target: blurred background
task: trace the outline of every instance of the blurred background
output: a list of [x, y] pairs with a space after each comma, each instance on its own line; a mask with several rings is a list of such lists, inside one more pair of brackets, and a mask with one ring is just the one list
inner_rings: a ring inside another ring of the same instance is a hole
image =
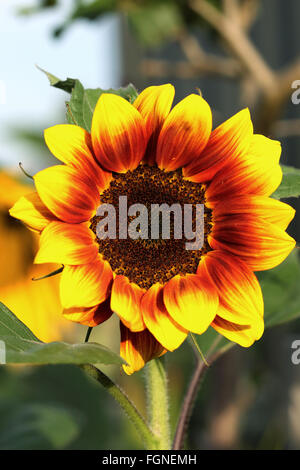
[[[300, 78], [300, 59], [299, 0], [267, 0], [140, 0], [1, 0], [0, 7], [0, 123], [0, 298], [42, 341], [65, 340], [72, 342], [83, 341], [87, 328], [62, 320], [57, 294], [58, 276], [39, 281], [31, 280], [53, 270], [55, 266], [33, 266], [32, 261], [37, 248], [37, 237], [8, 215], [8, 209], [19, 196], [32, 191], [30, 180], [25, 178], [18, 166], [19, 161], [30, 174], [57, 162], [49, 153], [43, 141], [43, 129], [65, 121], [65, 102], [68, 96], [62, 91], [51, 87], [36, 65], [63, 79], [67, 77], [78, 78], [86, 88], [114, 88], [132, 83], [140, 90], [151, 84], [174, 83], [177, 101], [198, 89], [213, 108], [214, 127], [245, 106], [250, 108], [256, 131], [280, 140], [283, 146], [282, 163], [300, 168], [300, 106], [292, 103], [293, 83]], [[282, 266], [260, 276], [264, 293], [266, 314], [279, 319], [279, 325], [267, 330], [262, 339], [249, 350], [235, 346], [209, 370], [196, 405], [185, 447], [195, 449], [300, 449], [300, 367], [291, 362], [292, 342], [300, 338], [300, 270], [296, 250]], [[138, 449], [142, 447], [134, 428], [129, 424], [111, 398], [74, 366], [12, 367], [0, 367], [0, 449]], [[172, 425], [175, 426], [181, 402], [195, 364], [193, 352], [187, 343], [167, 356], [170, 375]], [[140, 408], [145, 411], [143, 391], [144, 381], [143, 371], [127, 378], [119, 369], [110, 367], [104, 371], [121, 384]], [[91, 340], [99, 341], [118, 352], [119, 329], [115, 318], [93, 330]], [[299, 241], [299, 216], [291, 224], [288, 232]], [[289, 203], [297, 209], [300, 202], [290, 198]], [[286, 317], [293, 318], [293, 322], [285, 324]]]

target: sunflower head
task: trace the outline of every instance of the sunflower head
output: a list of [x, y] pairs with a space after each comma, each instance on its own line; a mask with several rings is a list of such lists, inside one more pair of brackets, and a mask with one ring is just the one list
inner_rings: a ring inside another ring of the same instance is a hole
[[[292, 207], [269, 197], [280, 184], [282, 176], [279, 161], [281, 150], [280, 143], [254, 133], [249, 112], [246, 108], [212, 131], [212, 114], [208, 103], [199, 95], [191, 94], [173, 107], [174, 87], [168, 84], [146, 88], [132, 104], [117, 95], [102, 94], [95, 108], [90, 133], [76, 125], [58, 125], [45, 130], [45, 140], [50, 150], [63, 164], [44, 169], [34, 176], [36, 192], [21, 198], [11, 210], [11, 214], [41, 233], [40, 248], [35, 259], [36, 263], [62, 263], [64, 267], [60, 282], [60, 296], [66, 318], [90, 326], [98, 325], [114, 313], [119, 316], [121, 328], [121, 354], [127, 362], [126, 373], [141, 369], [147, 360], [178, 348], [190, 331], [201, 335], [210, 326], [229, 339], [247, 347], [261, 337], [264, 328], [262, 293], [254, 271], [270, 269], [283, 261], [296, 244], [285, 231], [294, 214]], [[202, 206], [202, 225], [197, 226], [197, 214], [191, 210], [189, 218], [191, 231], [197, 238], [202, 230], [202, 246], [186, 250], [186, 240], [178, 236], [175, 220], [175, 208]], [[163, 236], [160, 221], [155, 232], [145, 214], [154, 206], [160, 208], [164, 205], [172, 209], [174, 217], [169, 220], [169, 237]], [[97, 228], [103, 219], [98, 210], [109, 206], [114, 208], [114, 236], [99, 235]], [[135, 219], [143, 213], [144, 224], [148, 230], [147, 237]], [[127, 210], [118, 203], [126, 198]], [[129, 223], [136, 228], [129, 237]]]

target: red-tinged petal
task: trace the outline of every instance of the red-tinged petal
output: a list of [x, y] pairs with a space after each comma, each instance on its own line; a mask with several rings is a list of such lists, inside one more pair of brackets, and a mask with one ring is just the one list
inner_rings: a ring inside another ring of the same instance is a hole
[[174, 170], [187, 164], [197, 156], [199, 156], [206, 145], [210, 135], [212, 127], [212, 117], [211, 110], [207, 102], [200, 95], [191, 94], [177, 104], [169, 114], [164, 123], [158, 139], [156, 161], [159, 168], [168, 171]]
[[53, 214], [64, 222], [73, 223], [80, 223], [89, 220], [99, 203], [99, 193], [95, 184], [88, 178], [74, 169], [65, 165], [57, 165], [45, 169], [37, 173], [34, 177], [36, 188], [42, 201]]
[[150, 287], [150, 288], [143, 297], [141, 303], [144, 321], [148, 329], [154, 336], [167, 350], [172, 351], [179, 347], [186, 338], [188, 332], [174, 321], [169, 314], [163, 302], [163, 287], [158, 283]]
[[234, 215], [226, 217], [221, 221], [214, 224], [211, 234], [208, 235], [208, 241], [211, 247], [215, 250], [223, 250], [234, 254], [247, 263], [251, 270], [256, 271], [268, 270], [278, 265], [285, 259], [295, 246], [295, 240], [277, 226], [268, 222], [262, 218], [250, 216], [238, 216]]
[[58, 220], [57, 219], [54, 214], [51, 213], [41, 200], [37, 192], [34, 192], [20, 198], [9, 211], [10, 215], [20, 220], [26, 224], [31, 230], [41, 231], [52, 221]]
[[143, 368], [146, 363], [152, 359], [159, 357], [166, 352], [162, 346], [147, 329], [140, 332], [132, 332], [120, 322], [121, 337], [120, 352], [121, 357], [129, 364], [123, 366], [124, 371], [129, 375]]
[[112, 178], [111, 173], [107, 172], [100, 168], [93, 155], [91, 137], [89, 133], [79, 126], [67, 124], [53, 126], [45, 130], [44, 133], [45, 140], [48, 147], [52, 154], [58, 159], [68, 165], [73, 167], [96, 183], [98, 189], [101, 190], [105, 189], [108, 185]]
[[224, 201], [227, 197], [238, 196], [245, 194], [251, 194], [265, 196], [270, 196], [277, 188], [280, 184], [282, 179], [282, 171], [279, 162], [281, 151], [281, 146], [279, 142], [257, 134], [253, 136], [247, 153], [242, 155], [240, 158], [224, 167], [215, 177], [209, 186], [206, 192], [207, 204], [210, 207], [214, 207], [217, 202]]
[[249, 347], [257, 340], [262, 336], [264, 328], [263, 322], [262, 321], [259, 331], [256, 324], [252, 325], [241, 325], [230, 322], [218, 316], [216, 316], [211, 326], [219, 333], [228, 339], [238, 344], [243, 347]]
[[143, 117], [145, 121], [146, 135], [147, 135], [148, 143], [144, 159], [145, 162], [152, 165], [155, 163], [156, 149], [158, 137], [163, 124], [170, 111], [174, 97], [175, 91], [174, 87], [170, 84], [166, 84], [159, 86], [151, 86], [142, 91], [133, 103], [133, 105], [140, 113]]
[[215, 317], [219, 302], [217, 291], [214, 285], [208, 276], [199, 276], [192, 274], [188, 274], [184, 276], [177, 275], [167, 282], [163, 291], [163, 300], [169, 314], [181, 327], [189, 331], [199, 334], [204, 333]]
[[130, 282], [126, 276], [121, 275], [117, 275], [114, 280], [112, 288], [111, 299], [111, 308], [120, 318], [125, 326], [129, 328], [132, 331], [141, 331], [145, 329], [145, 325], [141, 313], [141, 299], [145, 292], [145, 290], [141, 289], [137, 284]]
[[219, 306], [217, 312], [217, 316], [239, 325], [251, 325], [252, 329], [257, 328], [258, 334], [262, 335], [263, 327], [263, 311], [264, 307], [261, 289], [257, 278], [249, 268], [243, 261], [231, 254], [213, 249], [202, 258], [196, 273], [201, 276], [208, 274], [215, 286], [219, 295]]
[[102, 323], [110, 318], [113, 313], [110, 307], [110, 300], [108, 297], [105, 301], [98, 305], [90, 308], [76, 307], [63, 310], [63, 316], [67, 319], [74, 322], [91, 327], [94, 327]]
[[215, 175], [219, 171], [229, 162], [235, 161], [239, 159], [241, 155], [245, 154], [248, 150], [253, 134], [253, 127], [250, 114], [248, 109], [244, 109], [229, 119], [219, 126], [212, 132], [207, 145], [201, 155], [197, 154], [193, 160], [183, 169], [183, 176], [191, 181], [203, 183], [210, 181]]
[[97, 259], [98, 253], [98, 245], [94, 242], [93, 235], [91, 231], [86, 224], [68, 224], [61, 222], [51, 222], [43, 231], [40, 238], [40, 247], [35, 259], [35, 263], [39, 264], [44, 263], [57, 263], [67, 265], [78, 265], [92, 263]]
[[94, 112], [91, 131], [93, 148], [96, 157], [101, 166], [106, 170], [120, 173], [124, 173], [129, 170], [134, 170], [143, 158], [146, 146], [146, 136], [144, 120], [141, 115], [131, 104], [121, 97], [113, 94], [102, 94], [99, 99]]
[[110, 266], [107, 261], [103, 261], [99, 255], [96, 260], [92, 263], [76, 266], [66, 265], [61, 276], [60, 287], [60, 297], [62, 305], [64, 308], [68, 309], [76, 307], [92, 307], [100, 303], [104, 302], [109, 295], [113, 278], [113, 274]]
[[249, 215], [255, 217], [259, 217], [285, 230], [295, 215], [295, 210], [290, 206], [278, 200], [263, 196], [249, 195], [241, 195], [239, 196], [231, 197], [219, 202], [213, 209], [213, 219], [214, 223], [222, 221], [224, 217], [233, 215], [242, 216]]

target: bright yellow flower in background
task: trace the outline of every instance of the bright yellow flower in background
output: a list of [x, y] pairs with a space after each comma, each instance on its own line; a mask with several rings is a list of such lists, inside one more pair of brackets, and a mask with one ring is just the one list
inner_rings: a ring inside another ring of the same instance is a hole
[[[129, 365], [124, 368], [127, 374], [139, 369], [149, 360], [180, 346], [189, 332], [203, 334], [210, 325], [227, 338], [246, 347], [261, 337], [264, 328], [262, 292], [254, 272], [273, 268], [284, 260], [295, 246], [295, 242], [285, 231], [295, 212], [288, 205], [269, 197], [280, 184], [282, 176], [279, 161], [281, 150], [280, 143], [254, 133], [249, 111], [243, 110], [212, 131], [212, 113], [206, 101], [199, 95], [189, 95], [171, 109], [174, 96], [174, 86], [165, 85], [146, 88], [132, 104], [114, 94], [102, 94], [93, 115], [91, 134], [76, 125], [59, 125], [45, 130], [45, 140], [50, 150], [63, 164], [48, 168], [34, 175], [36, 192], [21, 198], [10, 211], [11, 215], [25, 222], [30, 228], [41, 232], [40, 247], [35, 259], [36, 263], [62, 263], [64, 267], [60, 282], [60, 297], [65, 318], [90, 326], [98, 325], [115, 313], [119, 316], [121, 328], [121, 354]], [[127, 196], [128, 205], [139, 203], [149, 206], [156, 203], [205, 204], [204, 244], [201, 250], [185, 250], [185, 240], [99, 239], [95, 231], [99, 218], [95, 212], [100, 203], [111, 203], [117, 208], [119, 196]]]
[[58, 265], [33, 265], [34, 257], [38, 247], [38, 236], [29, 230], [21, 223], [9, 215], [9, 209], [14, 202], [22, 196], [32, 192], [32, 187], [22, 184], [6, 172], [0, 170], [0, 185], [1, 189], [0, 200], [0, 300], [12, 310], [20, 320], [28, 326], [39, 339], [46, 342], [62, 339], [66, 332], [70, 331], [70, 324], [61, 315], [62, 308], [59, 298], [59, 280], [54, 277], [35, 282], [31, 281], [33, 277], [39, 277], [52, 271]]

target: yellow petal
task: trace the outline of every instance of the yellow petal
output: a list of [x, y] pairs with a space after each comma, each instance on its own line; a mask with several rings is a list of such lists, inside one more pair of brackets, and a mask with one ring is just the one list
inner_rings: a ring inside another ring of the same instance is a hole
[[61, 220], [70, 223], [80, 223], [89, 220], [99, 204], [99, 193], [94, 182], [84, 175], [72, 168], [64, 165], [57, 165], [45, 169], [37, 173], [34, 177], [35, 184], [39, 195], [42, 201], [53, 214]]
[[67, 309], [75, 307], [93, 307], [105, 301], [109, 294], [113, 278], [113, 274], [110, 266], [108, 262], [102, 260], [99, 255], [98, 258], [92, 263], [76, 266], [65, 266], [61, 276], [60, 289], [60, 295], [62, 306]]
[[160, 356], [165, 353], [164, 349], [147, 329], [140, 332], [132, 332], [120, 322], [121, 337], [120, 352], [121, 357], [129, 364], [123, 367], [124, 371], [129, 375], [136, 371], [140, 370], [146, 363], [152, 359]]
[[146, 291], [130, 281], [127, 277], [122, 275], [117, 275], [114, 280], [111, 295], [111, 308], [120, 318], [125, 326], [126, 326], [132, 331], [141, 331], [145, 329], [145, 325], [141, 313], [141, 299]]
[[243, 347], [249, 347], [257, 340], [262, 336], [264, 327], [262, 320], [259, 327], [260, 331], [258, 335], [258, 324], [250, 325], [241, 325], [230, 322], [218, 316], [216, 316], [211, 326], [219, 333], [228, 339], [238, 344]]
[[61, 222], [51, 222], [44, 230], [40, 238], [40, 247], [35, 259], [35, 263], [39, 264], [44, 263], [60, 263], [66, 265], [74, 265], [87, 264], [96, 260], [98, 256], [98, 245], [94, 241], [91, 230], [84, 224], [68, 224]]
[[34, 230], [41, 231], [52, 221], [57, 220], [57, 219], [48, 209], [43, 203], [40, 198], [37, 192], [34, 192], [20, 198], [9, 211], [10, 215], [20, 220], [26, 224], [29, 228]]
[[226, 199], [219, 202], [213, 209], [213, 219], [214, 223], [219, 223], [224, 217], [229, 216], [237, 215], [242, 217], [248, 215], [255, 217], [259, 217], [285, 230], [295, 215], [295, 210], [290, 206], [278, 200], [263, 196], [251, 195], [238, 195], [240, 196], [226, 198]]
[[108, 185], [111, 179], [111, 174], [102, 170], [96, 161], [92, 153], [92, 144], [90, 134], [79, 126], [68, 124], [54, 126], [45, 130], [44, 135], [47, 146], [54, 156], [61, 161], [73, 167], [82, 173], [90, 177], [96, 184], [98, 189], [105, 189]]
[[166, 85], [155, 86], [151, 86], [143, 90], [136, 99], [133, 104], [133, 105], [142, 115], [145, 121], [145, 126], [148, 142], [146, 153], [144, 160], [147, 164], [155, 164], [156, 149], [158, 136], [164, 122], [170, 111], [174, 97], [175, 91], [174, 87], [170, 84], [164, 84]]
[[203, 183], [212, 180], [215, 175], [227, 164], [238, 160], [241, 156], [247, 152], [253, 135], [253, 127], [249, 110], [246, 108], [233, 116], [215, 129], [212, 133], [204, 150], [201, 155], [197, 154], [183, 170], [184, 177], [191, 181]]
[[63, 310], [63, 315], [67, 320], [91, 327], [94, 327], [102, 323], [110, 318], [113, 313], [110, 308], [109, 303], [109, 298], [100, 304], [96, 306], [87, 308], [81, 307], [75, 307]]
[[156, 160], [159, 168], [171, 171], [188, 164], [194, 157], [200, 155], [207, 143], [212, 129], [212, 115], [211, 110], [207, 102], [200, 95], [191, 94], [178, 103], [172, 110], [166, 119], [161, 130], [158, 140]]
[[229, 252], [243, 260], [254, 271], [268, 270], [278, 265], [285, 259], [295, 246], [295, 240], [277, 226], [259, 217], [251, 215], [237, 216], [239, 215], [224, 216], [224, 218], [217, 223], [213, 224], [212, 232], [208, 236], [209, 245], [215, 250], [221, 250]]
[[208, 276], [199, 276], [192, 274], [188, 274], [184, 276], [177, 275], [167, 282], [163, 291], [163, 300], [169, 314], [181, 327], [187, 330], [201, 335], [208, 327], [215, 317], [219, 301], [218, 295], [215, 287]]
[[213, 250], [206, 254], [201, 260], [197, 272], [200, 276], [208, 274], [215, 286], [219, 296], [219, 306], [217, 311], [217, 315], [222, 318], [240, 325], [252, 325], [254, 330], [256, 324], [258, 327], [258, 334], [261, 335], [263, 330], [263, 299], [261, 289], [257, 278], [245, 263], [237, 257], [223, 251]]
[[214, 207], [219, 201], [223, 201], [228, 197], [240, 196], [242, 194], [251, 194], [265, 196], [270, 196], [277, 188], [280, 184], [282, 179], [282, 171], [279, 162], [281, 151], [281, 146], [279, 142], [267, 138], [261, 135], [254, 135], [251, 140], [251, 143], [247, 152], [231, 163], [226, 166], [218, 173], [209, 186], [206, 192], [207, 204], [210, 207]]
[[188, 331], [181, 327], [172, 319], [163, 303], [163, 287], [158, 283], [150, 287], [150, 288], [143, 297], [141, 303], [144, 321], [148, 329], [165, 349], [172, 351], [179, 347], [186, 338]]
[[103, 168], [109, 171], [123, 173], [129, 170], [134, 170], [143, 158], [146, 146], [146, 137], [144, 120], [141, 115], [131, 104], [121, 97], [113, 94], [102, 94], [97, 102], [92, 121], [92, 128], [91, 133], [94, 153], [98, 161]]

